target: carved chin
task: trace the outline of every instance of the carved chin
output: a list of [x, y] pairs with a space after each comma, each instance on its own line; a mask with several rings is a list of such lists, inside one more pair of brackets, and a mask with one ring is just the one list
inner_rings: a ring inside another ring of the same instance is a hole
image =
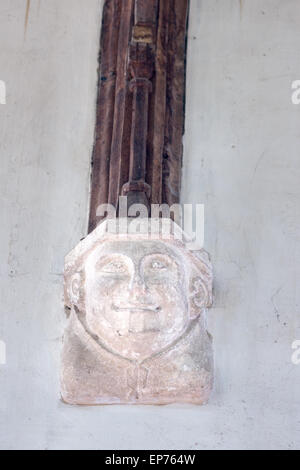
[[140, 362], [151, 357], [152, 356], [157, 354], [166, 349], [174, 341], [167, 341], [166, 338], [162, 338], [159, 331], [148, 330], [150, 331], [136, 332], [131, 332], [126, 336], [119, 336], [113, 341], [109, 342], [106, 336], [104, 344], [112, 351], [125, 358], [128, 359]]
[[93, 320], [88, 322], [90, 331], [98, 337], [102, 344], [112, 351], [126, 358], [133, 360], [143, 360], [154, 354], [158, 353], [166, 348], [182, 335], [187, 326], [179, 325], [168, 328], [162, 326], [161, 319], [162, 312], [158, 312], [139, 310], [133, 310], [126, 313], [122, 311], [123, 314], [120, 321], [108, 322], [107, 319], [112, 317], [106, 313], [105, 317], [97, 315], [98, 319], [93, 316]]
[[131, 312], [129, 319], [129, 334], [132, 335], [138, 334], [143, 335], [151, 333], [158, 333], [160, 330], [160, 325], [159, 318], [157, 313], [152, 313], [141, 311], [143, 312]]

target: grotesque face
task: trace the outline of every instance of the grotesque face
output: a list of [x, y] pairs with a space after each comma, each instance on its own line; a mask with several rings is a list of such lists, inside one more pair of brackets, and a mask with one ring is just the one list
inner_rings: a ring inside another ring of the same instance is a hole
[[85, 264], [85, 304], [87, 327], [111, 350], [129, 359], [142, 360], [172, 344], [186, 329], [189, 323], [188, 301], [187, 296], [188, 288], [180, 251], [160, 241], [113, 241], [103, 243], [93, 250], [88, 257]]

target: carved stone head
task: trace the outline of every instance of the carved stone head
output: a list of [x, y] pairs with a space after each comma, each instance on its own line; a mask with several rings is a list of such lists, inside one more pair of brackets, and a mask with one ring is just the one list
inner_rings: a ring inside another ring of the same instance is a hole
[[195, 253], [186, 250], [184, 242], [176, 239], [173, 234], [165, 238], [158, 233], [150, 236], [147, 227], [147, 233], [121, 234], [108, 233], [106, 221], [67, 256], [65, 274], [65, 291], [66, 303], [82, 326], [84, 333], [111, 355], [112, 362], [117, 357], [139, 364], [167, 351], [178, 344], [212, 301], [212, 277], [210, 264], [207, 254], [203, 251]]

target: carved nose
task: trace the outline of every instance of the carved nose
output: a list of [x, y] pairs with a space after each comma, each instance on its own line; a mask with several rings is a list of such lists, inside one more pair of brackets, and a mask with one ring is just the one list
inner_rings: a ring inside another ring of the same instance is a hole
[[142, 296], [146, 294], [147, 289], [143, 279], [142, 278], [139, 274], [135, 274], [132, 280], [130, 288], [130, 292], [133, 297], [133, 299], [138, 299], [140, 300]]

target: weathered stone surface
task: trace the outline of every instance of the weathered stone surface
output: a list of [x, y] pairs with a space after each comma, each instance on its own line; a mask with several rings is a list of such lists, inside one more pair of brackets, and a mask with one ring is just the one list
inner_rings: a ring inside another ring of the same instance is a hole
[[203, 404], [208, 400], [213, 380], [213, 359], [211, 339], [206, 329], [206, 308], [212, 304], [212, 276], [211, 267], [206, 251], [190, 252], [178, 237], [181, 233], [179, 227], [172, 223], [172, 236], [161, 235], [159, 231], [150, 235], [150, 229], [146, 221], [142, 233], [111, 234], [108, 221], [101, 224], [67, 256], [65, 270], [65, 301], [70, 313], [68, 325], [65, 333], [62, 362], [62, 398], [66, 403], [86, 405], [115, 404], [165, 404], [177, 402]]

